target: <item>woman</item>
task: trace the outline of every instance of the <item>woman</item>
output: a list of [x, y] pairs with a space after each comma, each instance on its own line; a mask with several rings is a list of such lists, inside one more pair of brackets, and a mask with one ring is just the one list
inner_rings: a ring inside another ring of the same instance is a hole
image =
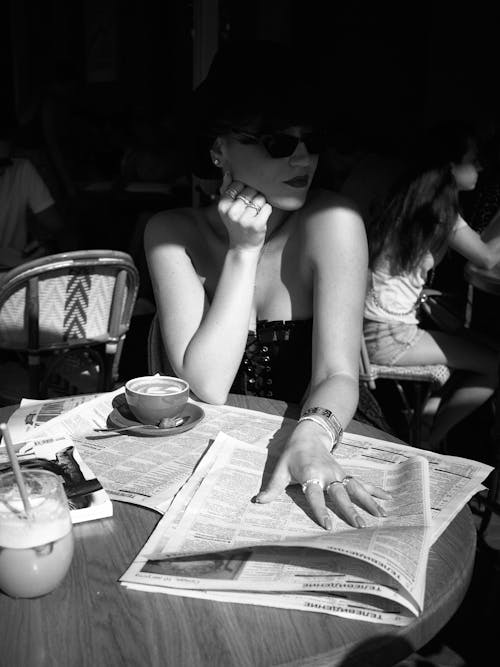
[[277, 498], [289, 483], [300, 483], [319, 525], [331, 529], [323, 492], [328, 495], [340, 517], [355, 528], [365, 525], [354, 504], [379, 517], [385, 513], [372, 497], [387, 498], [387, 494], [347, 476], [331, 453], [353, 415], [358, 401], [358, 364], [367, 261], [366, 239], [362, 219], [331, 193], [309, 193], [318, 158], [318, 142], [309, 118], [311, 100], [298, 86], [297, 69], [290, 56], [269, 45], [244, 43], [218, 52], [208, 77], [196, 95], [193, 108], [204, 115], [194, 118], [197, 148], [205, 147], [222, 179], [220, 199], [203, 208], [165, 211], [153, 217], [146, 228], [145, 243], [164, 346], [175, 373], [189, 382], [193, 392], [204, 402], [223, 404], [230, 391], [251, 391], [303, 403], [302, 415], [281, 456], [268, 485], [255, 499], [263, 504]]
[[478, 176], [476, 145], [467, 126], [459, 122], [438, 125], [429, 135], [414, 169], [379, 218], [370, 225], [368, 231], [371, 275], [364, 313], [364, 332], [368, 353], [373, 363], [393, 365], [445, 364], [452, 368], [464, 371], [461, 383], [442, 402], [435, 416], [426, 447], [437, 450], [449, 430], [487, 400], [496, 388], [498, 379], [498, 353], [464, 336], [423, 329], [419, 326], [418, 308], [420, 297], [429, 273], [442, 258], [447, 248], [452, 248], [477, 266], [488, 269], [500, 262], [500, 238], [485, 243], [460, 215], [458, 192], [474, 189]]

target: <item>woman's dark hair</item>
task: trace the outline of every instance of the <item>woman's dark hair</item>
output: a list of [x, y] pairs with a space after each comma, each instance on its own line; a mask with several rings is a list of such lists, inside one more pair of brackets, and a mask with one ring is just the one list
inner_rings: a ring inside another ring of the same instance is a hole
[[452, 170], [452, 165], [460, 163], [473, 144], [474, 131], [469, 124], [461, 121], [454, 121], [435, 125], [419, 143], [419, 147], [414, 152], [409, 168], [400, 180], [382, 213], [368, 226], [368, 237], [371, 269], [382, 254], [387, 253], [390, 263], [390, 269], [393, 274], [414, 270], [420, 263], [427, 252], [438, 254], [446, 248], [448, 238], [456, 222], [460, 210], [457, 185]]
[[224, 44], [215, 56], [207, 76], [194, 92], [190, 103], [190, 124], [194, 139], [192, 167], [195, 174], [204, 178], [218, 177], [221, 170], [215, 170], [209, 159], [209, 152], [216, 137], [237, 130], [250, 132], [257, 135], [270, 133], [295, 125], [309, 125], [319, 130], [322, 106], [313, 87], [307, 79], [305, 60], [290, 47], [267, 41], [243, 40]]

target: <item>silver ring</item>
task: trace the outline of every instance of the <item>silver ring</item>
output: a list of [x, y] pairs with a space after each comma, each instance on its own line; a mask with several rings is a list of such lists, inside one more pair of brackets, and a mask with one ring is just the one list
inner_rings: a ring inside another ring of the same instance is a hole
[[233, 200], [237, 198], [238, 192], [236, 189], [232, 188], [228, 188], [223, 194]]
[[253, 208], [256, 212], [256, 214], [257, 216], [260, 212], [262, 207], [260, 207], [254, 203], [252, 202], [248, 204], [247, 203], [247, 207]]
[[323, 485], [320, 479], [316, 478], [311, 478], [302, 483], [302, 491], [305, 495], [307, 488], [310, 484], [314, 484], [319, 485], [323, 490]]
[[238, 199], [242, 201], [247, 205], [245, 206], [252, 206], [253, 204], [252, 200], [250, 199], [244, 195], [240, 194], [239, 193], [236, 197], [236, 199]]
[[353, 479], [353, 476], [347, 475], [341, 480], [334, 480], [328, 483], [325, 488], [325, 492], [328, 493], [330, 487], [331, 487], [336, 484], [340, 484], [346, 487], [349, 482]]

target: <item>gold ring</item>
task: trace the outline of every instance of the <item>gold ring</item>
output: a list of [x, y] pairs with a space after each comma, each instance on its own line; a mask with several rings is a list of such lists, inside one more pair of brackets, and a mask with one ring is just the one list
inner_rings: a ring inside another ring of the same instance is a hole
[[307, 488], [310, 484], [314, 484], [319, 485], [323, 490], [323, 485], [320, 479], [316, 478], [311, 478], [302, 483], [302, 491], [305, 495]]

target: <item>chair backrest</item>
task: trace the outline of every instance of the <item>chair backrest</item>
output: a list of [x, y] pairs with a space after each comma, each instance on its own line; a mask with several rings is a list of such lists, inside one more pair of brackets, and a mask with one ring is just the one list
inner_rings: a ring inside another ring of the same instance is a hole
[[150, 375], [159, 374], [172, 376], [176, 375], [169, 361], [164, 348], [157, 314], [155, 314], [151, 322], [148, 337], [148, 349], [147, 353], [148, 363], [148, 371]]
[[362, 335], [361, 340], [360, 354], [359, 367], [359, 381], [365, 382], [369, 385], [370, 389], [375, 389], [376, 374], [372, 368], [369, 358], [364, 337]]
[[102, 345], [107, 355], [113, 356], [115, 371], [123, 340], [129, 328], [139, 285], [139, 273], [132, 259], [127, 253], [113, 250], [85, 250], [51, 255], [25, 263], [4, 274], [0, 280], [0, 348], [27, 352], [29, 365], [37, 365], [41, 354], [51, 352]]

